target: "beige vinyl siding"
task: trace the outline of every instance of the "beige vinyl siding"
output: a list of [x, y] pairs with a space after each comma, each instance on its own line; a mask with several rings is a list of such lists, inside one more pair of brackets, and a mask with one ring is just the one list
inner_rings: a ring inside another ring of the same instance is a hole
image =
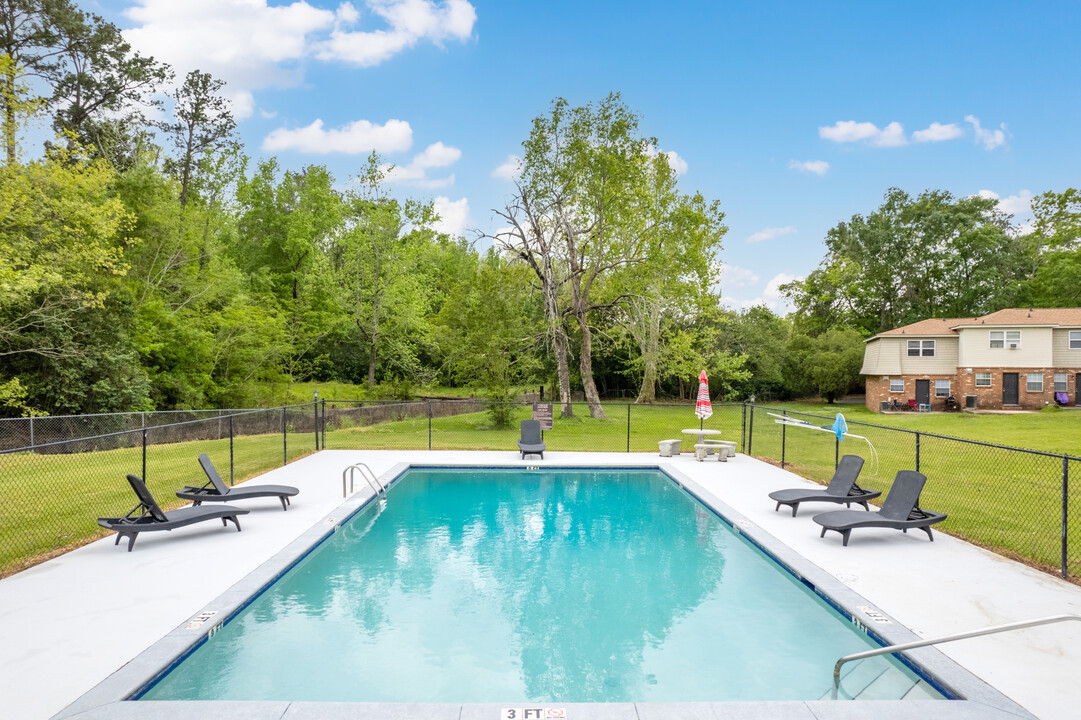
[[[971, 328], [959, 328], [958, 361], [961, 367], [1043, 368], [1052, 366], [1052, 328], [1024, 326], [1018, 327], [992, 327], [983, 326]], [[990, 348], [990, 330], [1019, 330], [1021, 334], [1020, 348]]]
[[[953, 374], [957, 371], [958, 351], [958, 338], [953, 336], [945, 337], [929, 337], [903, 336], [903, 338], [895, 341], [899, 344], [900, 366], [900, 372], [905, 375], [916, 374]], [[907, 352], [907, 340], [935, 340], [935, 357], [908, 357]]]
[[1070, 331], [1078, 332], [1081, 328], [1065, 328], [1061, 329], [1054, 329], [1052, 333], [1052, 367], [1066, 367], [1070, 368], [1081, 367], [1081, 349], [1069, 349], [1069, 335]]
[[860, 372], [865, 375], [878, 375], [882, 376], [897, 375], [901, 373], [901, 366], [899, 356], [900, 343], [892, 338], [879, 338], [868, 341], [865, 345], [865, 353], [864, 362]]

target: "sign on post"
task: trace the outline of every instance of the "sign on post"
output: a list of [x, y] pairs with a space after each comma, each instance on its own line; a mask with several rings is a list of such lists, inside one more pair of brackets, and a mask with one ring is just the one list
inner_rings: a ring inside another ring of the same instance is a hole
[[553, 403], [534, 403], [532, 406], [532, 419], [539, 421], [541, 430], [551, 430], [553, 427]]

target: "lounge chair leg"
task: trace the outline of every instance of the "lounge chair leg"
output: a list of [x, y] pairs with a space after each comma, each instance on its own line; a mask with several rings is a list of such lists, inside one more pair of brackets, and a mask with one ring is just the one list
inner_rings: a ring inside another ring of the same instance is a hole
[[115, 539], [114, 546], [118, 545], [120, 540], [124, 535], [123, 533], [117, 533]]
[[827, 529], [828, 528], [823, 527], [820, 534], [820, 538], [824, 538], [825, 533]]
[[285, 496], [280, 496], [279, 498], [281, 502], [282, 508], [283, 506], [283, 511], [287, 511], [287, 501]]
[[798, 509], [799, 503], [793, 503], [792, 506], [792, 517], [795, 517]]
[[924, 527], [920, 528], [926, 532], [928, 536], [930, 541], [932, 542], [934, 541], [931, 529], [928, 525]]
[[238, 517], [235, 515], [231, 516], [223, 517], [223, 526], [225, 526], [227, 519], [232, 521], [236, 527], [239, 533], [242, 530], [239, 524]]
[[138, 533], [133, 533], [129, 535], [128, 550], [126, 551], [131, 552]]
[[842, 531], [843, 542], [843, 546], [847, 548], [850, 533], [850, 529]]
[[862, 501], [858, 503], [860, 504], [864, 507], [865, 511], [869, 511], [869, 507], [867, 501]]

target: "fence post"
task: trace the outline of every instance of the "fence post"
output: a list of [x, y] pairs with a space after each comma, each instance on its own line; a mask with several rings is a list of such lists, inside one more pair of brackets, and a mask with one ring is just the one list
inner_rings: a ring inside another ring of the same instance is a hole
[[428, 449], [430, 452], [432, 445], [432, 407], [431, 402], [429, 399], [427, 402], [428, 428]]
[[919, 473], [920, 467], [920, 433], [917, 431], [915, 434], [916, 443], [915, 446], [915, 470]]
[[315, 438], [315, 448], [317, 452], [320, 448], [319, 439], [319, 409], [317, 400], [313, 400], [313, 426]]
[[326, 447], [326, 401], [325, 397], [322, 401], [321, 416], [321, 421], [320, 423], [322, 431], [322, 448], [325, 449]]
[[835, 438], [835, 471], [839, 464], [839, 439]]
[[746, 454], [753, 457], [753, 430], [754, 406], [752, 403], [750, 410], [750, 418], [747, 433], [747, 449]]
[[627, 425], [626, 448], [626, 452], [629, 453], [630, 451], [630, 444], [631, 410], [631, 405], [629, 402], [627, 405]]
[[286, 408], [282, 406], [281, 413], [281, 425], [283, 437], [283, 466], [287, 465], [287, 441], [286, 418]]
[[234, 485], [234, 429], [233, 420], [234, 416], [230, 413], [229, 420], [229, 433], [230, 473], [230, 486]]
[[145, 484], [147, 480], [147, 431], [144, 426], [142, 430], [142, 478]]
[[1061, 542], [1061, 574], [1064, 579], [1068, 577], [1067, 568], [1068, 506], [1068, 467], [1069, 459], [1065, 455], [1063, 458], [1062, 479], [1062, 519]]
[[[784, 469], [785, 465], [786, 439], [786, 424], [782, 422], [782, 441], [781, 464], [781, 468]], [[786, 417], [786, 410], [782, 410], [782, 415]]]
[[746, 401], [742, 405], [741, 434], [741, 452], [746, 452]]

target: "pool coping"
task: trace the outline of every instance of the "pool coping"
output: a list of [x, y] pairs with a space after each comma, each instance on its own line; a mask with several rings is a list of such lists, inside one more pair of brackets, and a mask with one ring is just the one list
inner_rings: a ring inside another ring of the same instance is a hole
[[[185, 658], [272, 584], [337, 531], [341, 524], [377, 500], [374, 492], [364, 486], [281, 550], [129, 662], [52, 717], [57, 718], [184, 718], [193, 716], [192, 701], [132, 701], [138, 695]], [[931, 646], [906, 653], [918, 666], [917, 673], [959, 699], [945, 700], [781, 701], [657, 703], [540, 703], [537, 707], [566, 707], [570, 718], [640, 719], [665, 717], [677, 720], [720, 717], [759, 717], [830, 720], [872, 715], [885, 720], [932, 717], [954, 720], [973, 718], [1035, 718], [1032, 714]], [[840, 581], [761, 528], [679, 469], [663, 463], [628, 466], [624, 469], [654, 469], [662, 473], [791, 574], [860, 629], [890, 645], [922, 639]], [[340, 718], [400, 718], [404, 720], [440, 718], [497, 718], [502, 707], [523, 706], [522, 700], [504, 703], [353, 703], [294, 701], [198, 701], [198, 717], [211, 719], [246, 718], [253, 720], [336, 720]], [[508, 468], [522, 470], [520, 465], [495, 464], [470, 466], [415, 462], [395, 464], [379, 477], [389, 489], [411, 468]], [[559, 470], [590, 468], [621, 469], [622, 465], [525, 466]]]

